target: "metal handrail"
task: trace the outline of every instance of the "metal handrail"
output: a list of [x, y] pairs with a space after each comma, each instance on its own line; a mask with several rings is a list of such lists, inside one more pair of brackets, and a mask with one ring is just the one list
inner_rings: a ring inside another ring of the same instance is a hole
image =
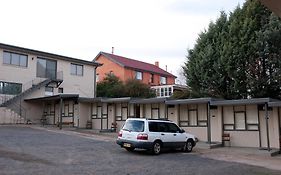
[[37, 85], [42, 82], [46, 80], [48, 78], [42, 78], [38, 77], [26, 83], [22, 86], [22, 92], [23, 92], [31, 88], [35, 85]]

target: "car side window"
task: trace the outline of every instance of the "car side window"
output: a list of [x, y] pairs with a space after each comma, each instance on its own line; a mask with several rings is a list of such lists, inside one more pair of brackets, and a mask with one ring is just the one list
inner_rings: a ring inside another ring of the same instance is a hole
[[152, 132], [158, 132], [158, 127], [157, 122], [149, 122], [149, 131]]
[[158, 126], [159, 132], [168, 132], [168, 128], [166, 124], [167, 123], [162, 122], [158, 122]]
[[180, 131], [179, 127], [175, 124], [173, 123], [167, 123], [168, 128], [169, 132], [174, 133], [179, 133]]

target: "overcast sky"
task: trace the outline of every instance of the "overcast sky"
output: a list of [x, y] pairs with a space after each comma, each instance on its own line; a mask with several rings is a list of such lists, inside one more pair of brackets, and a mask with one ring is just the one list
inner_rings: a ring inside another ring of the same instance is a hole
[[155, 61], [159, 61], [162, 68], [165, 69], [166, 64], [168, 67], [168, 71], [178, 76], [180, 68], [186, 58], [187, 48], [193, 48], [195, 42], [200, 32], [207, 28], [210, 21], [216, 19], [219, 15], [221, 10], [228, 12], [233, 10], [238, 4], [242, 5], [245, 0], [135, 0], [23, 0], [0, 0], [1, 8], [0, 13], [1, 19], [0, 38], [0, 42], [4, 43], [58, 54], [88, 60], [92, 60], [100, 51], [111, 52], [111, 47], [115, 47], [115, 54], [147, 62], [154, 64]]

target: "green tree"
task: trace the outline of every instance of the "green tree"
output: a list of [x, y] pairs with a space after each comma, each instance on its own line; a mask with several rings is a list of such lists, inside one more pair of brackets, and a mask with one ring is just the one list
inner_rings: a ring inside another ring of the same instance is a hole
[[156, 95], [155, 91], [154, 91], [147, 85], [138, 80], [134, 79], [130, 79], [125, 82], [125, 92], [126, 96], [132, 97], [147, 98], [151, 98], [156, 96]]
[[229, 99], [233, 99], [253, 97], [277, 97], [280, 93], [280, 66], [280, 52], [281, 40], [280, 19], [272, 14], [256, 0], [249, 0], [244, 3], [243, 8], [237, 7], [228, 17], [223, 11], [215, 22], [211, 22], [208, 29], [200, 34], [193, 49], [188, 50], [187, 60], [183, 67], [188, 85], [191, 91], [191, 96], [196, 97], [202, 97], [206, 96], [219, 97]]
[[115, 75], [111, 74], [107, 74], [107, 75], [104, 80], [98, 83], [97, 84], [97, 97], [108, 97], [115, 98], [122, 97], [125, 95], [123, 82], [117, 77]]
[[249, 85], [251, 88], [250, 95], [254, 97], [264, 97], [266, 96], [274, 98], [280, 98], [281, 66], [281, 49], [280, 51], [281, 45], [281, 22], [279, 18], [274, 15], [271, 15], [267, 24], [263, 25], [261, 30], [257, 32], [257, 39], [256, 43], [257, 49], [256, 54], [250, 57], [250, 61], [248, 73], [249, 77], [248, 78]]
[[114, 75], [112, 75], [108, 74], [104, 80], [98, 83], [97, 84], [97, 97], [107, 97], [111, 98], [128, 97], [148, 98], [155, 97], [156, 95], [154, 91], [147, 85], [138, 80], [133, 80], [135, 79], [127, 80], [124, 84], [119, 78]]

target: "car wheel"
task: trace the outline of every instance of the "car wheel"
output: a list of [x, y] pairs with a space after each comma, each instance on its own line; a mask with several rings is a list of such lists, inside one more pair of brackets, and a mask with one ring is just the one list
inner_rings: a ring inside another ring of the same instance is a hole
[[160, 142], [159, 141], [155, 141], [157, 142], [154, 142], [152, 149], [152, 153], [156, 155], [159, 155], [161, 151], [162, 146]]
[[193, 148], [193, 144], [191, 140], [188, 140], [185, 144], [182, 150], [185, 152], [191, 152]]
[[126, 150], [130, 152], [134, 151], [134, 148], [125, 148]]

